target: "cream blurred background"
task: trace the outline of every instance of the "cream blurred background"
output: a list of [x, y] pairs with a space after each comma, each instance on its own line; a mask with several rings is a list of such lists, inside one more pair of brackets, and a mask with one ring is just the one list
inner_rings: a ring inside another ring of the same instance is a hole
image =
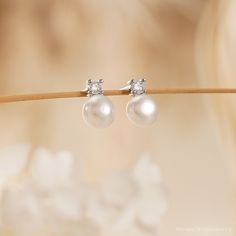
[[[147, 79], [147, 87], [235, 87], [236, 28], [235, 21], [236, 0], [152, 0], [108, 1], [64, 0], [18, 1], [0, 0], [0, 91], [2, 95], [39, 92], [79, 90], [84, 89], [86, 80], [104, 78], [106, 89], [120, 88], [130, 79], [143, 77]], [[168, 236], [177, 235], [235, 235], [235, 175], [236, 129], [235, 120], [236, 116], [235, 95], [159, 95], [154, 97], [159, 107], [159, 117], [155, 125], [147, 128], [138, 128], [129, 123], [125, 115], [125, 106], [130, 97], [112, 97], [116, 110], [116, 118], [114, 123], [109, 129], [99, 130], [88, 127], [83, 121], [81, 114], [82, 105], [87, 98], [5, 104], [0, 105], [0, 148], [22, 143], [31, 144], [33, 148], [43, 147], [53, 152], [68, 150], [86, 164], [85, 179], [95, 185], [114, 172], [131, 168], [144, 153], [151, 156], [161, 169], [163, 182], [167, 189], [169, 206], [159, 225], [159, 235]], [[139, 235], [133, 231], [120, 234], [106, 232], [101, 235]], [[2, 189], [6, 188], [10, 181], [6, 180], [2, 185]], [[70, 235], [91, 235], [89, 234], [74, 234]], [[0, 164], [4, 163], [2, 155]]]

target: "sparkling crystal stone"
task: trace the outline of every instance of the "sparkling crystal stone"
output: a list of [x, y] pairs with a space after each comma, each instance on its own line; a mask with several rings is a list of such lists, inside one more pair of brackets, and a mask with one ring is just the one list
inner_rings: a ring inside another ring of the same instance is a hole
[[101, 80], [88, 80], [87, 83], [86, 89], [88, 93], [89, 96], [96, 95], [101, 95], [103, 92], [102, 88], [103, 80], [99, 79]]
[[131, 87], [129, 87], [131, 95], [134, 96], [140, 95], [145, 93], [145, 89], [144, 84], [145, 80], [143, 79], [139, 80], [136, 81], [134, 80], [129, 81], [129, 86]]

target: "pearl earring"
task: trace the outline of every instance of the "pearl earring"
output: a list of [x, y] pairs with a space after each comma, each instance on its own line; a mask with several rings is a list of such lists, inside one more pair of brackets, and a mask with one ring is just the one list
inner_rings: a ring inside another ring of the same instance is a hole
[[108, 98], [103, 95], [103, 92], [102, 85], [104, 81], [102, 80], [88, 80], [87, 83], [86, 87], [87, 95], [88, 96], [90, 97], [88, 101], [84, 104], [83, 109], [83, 117], [87, 124], [97, 128], [105, 128], [109, 126], [110, 126], [114, 119], [114, 108], [112, 102]]
[[128, 86], [125, 88], [128, 88], [131, 96], [133, 97], [128, 103], [126, 108], [126, 112], [129, 119], [131, 121], [135, 124], [141, 126], [149, 125], [153, 123], [156, 119], [157, 115], [157, 108], [155, 102], [150, 96], [146, 95], [145, 86], [144, 88], [145, 79], [140, 79], [142, 80], [136, 80], [138, 81], [132, 80], [128, 81]]

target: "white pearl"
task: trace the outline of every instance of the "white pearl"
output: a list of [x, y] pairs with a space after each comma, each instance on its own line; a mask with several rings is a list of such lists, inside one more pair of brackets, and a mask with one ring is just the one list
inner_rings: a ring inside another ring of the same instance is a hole
[[152, 124], [156, 119], [157, 115], [157, 108], [154, 100], [149, 96], [145, 94], [141, 95], [139, 95], [132, 98], [127, 105], [126, 109], [127, 115], [129, 119], [130, 120], [137, 125], [142, 125], [140, 126], [148, 125]]
[[85, 121], [90, 125], [97, 128], [105, 128], [109, 126], [110, 126], [114, 119], [114, 110], [112, 102], [106, 97], [102, 95], [94, 95], [89, 98], [89, 100], [84, 104], [83, 109], [83, 116]]

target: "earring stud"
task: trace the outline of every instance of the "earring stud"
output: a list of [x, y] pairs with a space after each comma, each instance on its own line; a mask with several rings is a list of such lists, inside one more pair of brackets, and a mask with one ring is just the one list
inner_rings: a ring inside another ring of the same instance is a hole
[[153, 123], [156, 119], [157, 115], [157, 107], [154, 100], [149, 96], [146, 94], [145, 85], [145, 79], [142, 79], [138, 80], [132, 80], [128, 81], [128, 86], [126, 87], [129, 91], [129, 92], [132, 97], [132, 98], [128, 103], [126, 107], [127, 118], [135, 124], [141, 126], [149, 125]]
[[98, 80], [88, 80], [87, 82], [85, 91], [87, 92], [87, 96], [89, 96], [89, 100], [84, 104], [83, 109], [83, 117], [86, 123], [94, 127], [99, 128], [105, 128], [111, 125], [114, 119], [114, 108], [112, 102], [108, 98], [103, 95], [103, 91], [102, 86], [104, 81], [102, 79]]

